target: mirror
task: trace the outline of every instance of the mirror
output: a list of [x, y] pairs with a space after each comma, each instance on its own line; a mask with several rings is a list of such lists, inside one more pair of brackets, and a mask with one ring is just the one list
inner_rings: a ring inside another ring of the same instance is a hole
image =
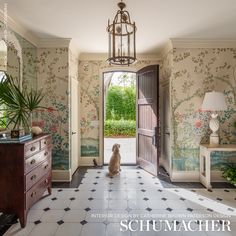
[[17, 38], [14, 33], [10, 30], [7, 30], [7, 35], [4, 35], [4, 30], [3, 23], [1, 23], [0, 26], [1, 37], [0, 40], [0, 63], [1, 71], [5, 71], [6, 72], [14, 78], [15, 82], [21, 90], [22, 86], [23, 64], [22, 61], [22, 49], [20, 44]]

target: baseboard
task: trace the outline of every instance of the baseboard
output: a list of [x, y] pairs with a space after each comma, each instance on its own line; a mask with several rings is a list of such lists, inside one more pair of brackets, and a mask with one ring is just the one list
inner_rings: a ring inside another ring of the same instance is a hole
[[92, 166], [94, 166], [93, 160], [95, 159], [97, 162], [97, 163], [99, 166], [103, 164], [101, 163], [99, 163], [99, 157], [80, 157], [79, 160], [79, 166], [89, 166], [87, 167]]
[[71, 180], [71, 169], [67, 170], [52, 170], [52, 181], [55, 182], [70, 182]]
[[[170, 177], [172, 182], [200, 182], [199, 171], [172, 171], [171, 177]], [[220, 171], [211, 171], [211, 182], [228, 182], [221, 176], [222, 174], [222, 172]]]

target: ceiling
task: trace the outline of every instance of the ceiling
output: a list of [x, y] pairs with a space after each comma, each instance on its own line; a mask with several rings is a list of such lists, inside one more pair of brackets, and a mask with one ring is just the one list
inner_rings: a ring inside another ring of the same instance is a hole
[[[187, 38], [216, 39], [236, 39], [236, 0], [124, 0], [131, 15], [131, 19], [136, 22], [137, 28], [137, 53], [155, 54], [169, 38]], [[106, 28], [109, 17], [112, 20], [118, 8], [117, 4], [120, 0], [0, 0], [0, 8], [3, 8], [4, 3], [8, 2], [8, 14], [29, 30], [33, 32], [36, 36], [45, 38], [54, 37], [71, 38], [80, 50], [81, 52], [94, 53], [100, 53], [107, 52], [108, 38]]]

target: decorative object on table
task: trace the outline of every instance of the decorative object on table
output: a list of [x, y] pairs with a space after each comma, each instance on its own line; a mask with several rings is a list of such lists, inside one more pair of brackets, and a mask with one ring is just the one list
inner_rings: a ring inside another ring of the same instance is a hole
[[32, 135], [36, 136], [44, 132], [42, 130], [39, 126], [33, 126], [31, 129], [31, 131]]
[[231, 164], [229, 165], [228, 165], [224, 168], [223, 169], [222, 176], [227, 179], [227, 181], [235, 186], [236, 186], [236, 165]]
[[41, 90], [22, 90], [14, 83], [14, 79], [9, 75], [5, 72], [5, 76], [0, 83], [0, 104], [4, 115], [0, 119], [5, 121], [7, 127], [13, 127], [14, 132], [11, 133], [17, 134], [16, 130], [20, 131], [22, 128], [29, 133], [32, 126], [32, 115], [35, 110], [39, 108], [46, 108], [39, 105], [44, 97]]
[[130, 15], [128, 11], [123, 9], [127, 6], [126, 5], [122, 0], [118, 4], [119, 9], [116, 14], [111, 24], [109, 19], [108, 21], [108, 25], [107, 29], [109, 37], [109, 53], [107, 61], [111, 64], [118, 65], [129, 65], [135, 62], [136, 60], [136, 41], [135, 36], [137, 28], [136, 29], [135, 22], [131, 23]]
[[204, 110], [210, 111], [212, 112], [211, 117], [211, 119], [209, 123], [209, 126], [212, 131], [211, 135], [210, 136], [210, 146], [214, 147], [219, 145], [219, 136], [217, 132], [219, 128], [219, 125], [218, 114], [214, 112], [218, 111], [222, 111], [227, 109], [227, 105], [226, 104], [224, 94], [221, 92], [217, 92], [213, 91], [211, 92], [207, 92], [204, 97], [204, 98], [201, 109]]
[[23, 129], [19, 129], [17, 130], [11, 130], [11, 138], [19, 138], [25, 135], [25, 130]]

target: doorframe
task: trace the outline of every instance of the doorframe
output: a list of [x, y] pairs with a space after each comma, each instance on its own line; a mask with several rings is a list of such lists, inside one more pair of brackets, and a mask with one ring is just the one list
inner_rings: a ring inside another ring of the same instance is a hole
[[101, 70], [100, 71], [100, 79], [101, 77], [100, 84], [100, 88], [101, 94], [99, 104], [100, 102], [99, 111], [99, 129], [100, 127], [99, 134], [99, 153], [98, 164], [99, 166], [103, 166], [104, 164], [104, 75], [105, 73], [114, 72], [126, 72], [135, 73], [137, 74], [138, 69], [134, 68], [131, 68], [127, 66], [124, 67], [108, 68]]

